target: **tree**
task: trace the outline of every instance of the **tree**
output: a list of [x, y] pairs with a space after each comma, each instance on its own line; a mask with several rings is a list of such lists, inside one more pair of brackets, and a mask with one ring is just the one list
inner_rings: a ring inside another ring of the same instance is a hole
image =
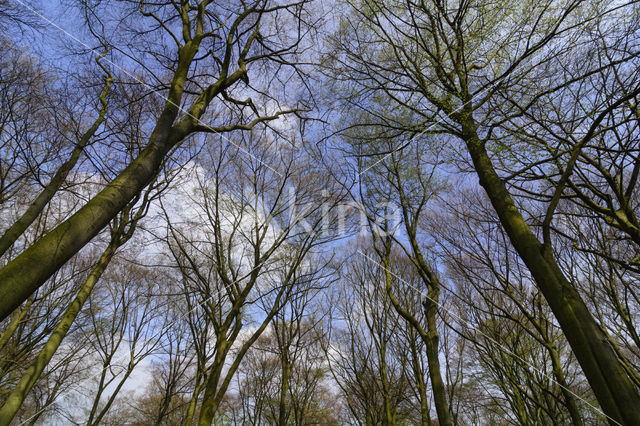
[[[193, 4], [185, 2], [177, 9], [174, 2], [123, 4], [124, 12], [135, 10], [135, 15], [143, 24], [136, 23], [129, 14], [131, 28], [157, 36], [158, 50], [170, 52], [158, 65], [169, 73], [168, 83], [161, 86], [167, 97], [144, 149], [101, 191], [70, 217], [0, 269], [0, 289], [5, 296], [0, 304], [0, 318], [5, 318], [49, 277], [94, 237], [145, 187], [158, 172], [168, 153], [190, 135], [202, 131], [221, 133], [252, 128], [259, 123], [275, 119], [290, 110], [260, 111], [250, 99], [241, 100], [234, 97], [232, 88], [243, 82], [249, 82], [249, 68], [255, 64], [292, 64], [306, 29], [302, 27], [303, 3], [272, 4], [265, 0], [260, 0], [250, 3], [239, 2], [231, 7], [220, 7], [207, 0]], [[222, 97], [230, 109], [236, 108], [235, 122], [218, 126], [204, 125], [207, 110], [212, 100]], [[295, 32], [281, 32], [277, 16], [286, 14], [294, 21], [302, 23]], [[97, 14], [93, 9], [87, 14], [89, 28], [100, 28], [103, 22], [96, 22]], [[198, 70], [205, 67], [213, 73], [202, 76]], [[142, 63], [145, 69], [150, 70], [155, 67]], [[212, 42], [214, 48], [204, 47]]]
[[[459, 191], [460, 204], [451, 206], [450, 215], [437, 217], [432, 225], [433, 234], [438, 240], [447, 266], [450, 282], [455, 284], [456, 300], [460, 305], [459, 312], [466, 321], [465, 327], [470, 329], [469, 334], [462, 331], [478, 350], [480, 360], [487, 363], [489, 370], [511, 369], [496, 374], [502, 389], [509, 388], [507, 399], [517, 408], [513, 410], [520, 423], [553, 421], [562, 422], [565, 412], [570, 417], [564, 421], [574, 424], [583, 424], [584, 410], [579, 410], [580, 403], [592, 399], [591, 395], [584, 395], [579, 377], [570, 378], [575, 368], [575, 359], [566, 352], [567, 343], [559, 331], [541, 294], [532, 283], [526, 267], [517, 256], [500, 226], [483, 205], [486, 201], [482, 195], [473, 192]], [[523, 380], [512, 388], [510, 382]], [[538, 416], [547, 416], [546, 421]], [[570, 381], [578, 382], [571, 386]], [[444, 221], [448, 226], [441, 226]]]
[[[325, 265], [315, 252], [319, 245], [331, 240], [333, 236], [321, 231], [324, 224], [320, 188], [327, 188], [320, 168], [312, 163], [306, 146], [300, 141], [286, 141], [267, 131], [238, 141], [235, 146], [211, 148], [203, 153], [194, 172], [196, 185], [190, 192], [191, 200], [174, 199], [165, 203], [163, 208], [168, 225], [166, 241], [172, 256], [172, 263], [179, 274], [189, 312], [201, 317], [197, 330], [204, 345], [212, 345], [211, 357], [200, 355], [199, 369], [204, 381], [199, 424], [211, 424], [237, 369], [249, 349], [288, 303], [307, 294], [309, 289], [319, 285]], [[239, 156], [242, 151], [252, 153], [250, 158]], [[191, 205], [193, 209], [185, 209], [185, 205]]]
[[[367, 217], [376, 257], [368, 260], [382, 263], [388, 271], [385, 278], [387, 294], [392, 305], [403, 319], [415, 330], [426, 345], [428, 362], [428, 368], [438, 420], [441, 425], [453, 425], [440, 365], [439, 340], [437, 319], [439, 306], [440, 282], [437, 271], [430, 260], [428, 250], [421, 241], [425, 238], [423, 231], [428, 202], [437, 196], [444, 186], [436, 173], [438, 162], [437, 153], [423, 147], [411, 147], [400, 153], [393, 152], [387, 159], [369, 164], [360, 160], [358, 169], [360, 178], [359, 197]], [[416, 292], [414, 288], [407, 289], [402, 286], [394, 290], [393, 282], [398, 278], [391, 270], [393, 264], [402, 263], [402, 257], [394, 250], [397, 246], [410, 262], [409, 268], [418, 274], [426, 291], [422, 303], [424, 314], [416, 313], [413, 307], [404, 305], [398, 300], [398, 294], [405, 292]], [[355, 137], [359, 151], [377, 149], [372, 144], [387, 146], [389, 142], [383, 134], [378, 140], [374, 134], [365, 134], [364, 141]], [[391, 200], [397, 200], [399, 207], [398, 218], [393, 215], [394, 208], [390, 206]], [[436, 158], [429, 158], [431, 153]]]
[[[98, 97], [100, 105], [100, 109], [97, 117], [87, 130], [80, 135], [79, 139], [75, 144], [68, 157], [57, 169], [50, 179], [36, 197], [30, 203], [27, 208], [13, 224], [6, 229], [0, 238], [0, 257], [4, 254], [39, 216], [64, 183], [70, 173], [77, 163], [81, 155], [104, 121], [107, 110], [107, 95], [111, 87], [113, 78], [107, 69], [100, 61], [107, 54], [106, 49], [102, 54], [97, 57], [96, 61], [105, 73], [104, 82], [104, 87]], [[20, 147], [24, 150], [26, 147]]]
[[[399, 332], [407, 326], [397, 313], [387, 296], [385, 268], [357, 254], [346, 266], [342, 285], [335, 298], [333, 318], [339, 318], [340, 327], [334, 326], [326, 350], [329, 367], [353, 418], [363, 420], [366, 425], [380, 424], [389, 425], [408, 421], [414, 416], [406, 389], [412, 385], [406, 372], [411, 366], [411, 362], [405, 362], [406, 355], [400, 356], [400, 352], [406, 349], [399, 341]], [[422, 358], [410, 361], [422, 362]], [[423, 416], [419, 411], [418, 419]]]
[[[56, 353], [78, 317], [87, 299], [91, 300], [91, 295], [95, 286], [108, 268], [115, 256], [117, 251], [131, 239], [138, 224], [145, 216], [151, 204], [168, 186], [172, 176], [170, 170], [165, 170], [163, 178], [158, 178], [141, 193], [136, 195], [111, 223], [109, 227], [109, 241], [93, 267], [85, 278], [43, 347], [13, 389], [0, 409], [0, 424], [8, 424], [16, 414], [26, 397]], [[29, 218], [34, 220], [51, 200], [87, 145], [89, 138], [93, 136], [101, 124], [105, 121], [106, 103], [105, 98], [111, 83], [109, 77], [99, 99], [103, 107], [99, 118], [93, 123], [91, 131], [83, 134], [81, 143], [73, 148], [72, 155], [56, 173], [50, 184], [37, 198], [40, 202], [31, 204], [27, 210], [35, 208]], [[126, 113], [128, 129], [119, 129], [118, 136], [124, 146], [123, 151], [131, 156], [139, 149], [136, 138], [144, 124], [144, 120], [141, 105], [127, 97], [127, 93], [122, 94], [123, 105], [119, 105]], [[132, 358], [120, 387], [136, 365], [143, 357], [137, 356]], [[138, 332], [149, 325], [151, 315], [148, 311], [141, 314], [147, 319], [137, 324]], [[117, 395], [117, 391], [112, 393], [111, 401], [97, 417], [102, 418]], [[97, 407], [103, 389], [99, 389], [94, 406], [94, 412]], [[124, 334], [124, 330], [120, 330], [118, 343], [112, 349], [117, 350]], [[18, 230], [15, 226], [27, 217], [25, 213], [10, 229]], [[140, 304], [131, 309], [144, 309], [152, 306]], [[102, 369], [102, 378], [104, 380], [109, 361]], [[20, 233], [24, 232], [30, 223], [23, 223]], [[124, 320], [120, 326], [127, 327], [133, 326]], [[135, 346], [140, 336], [129, 343]], [[127, 312], [128, 306], [121, 306]], [[118, 147], [113, 142], [110, 147]], [[107, 361], [111, 360], [112, 355], [107, 357]], [[114, 315], [120, 312], [116, 309]], [[93, 420], [90, 415], [89, 423]]]
[[[560, 182], [543, 216], [541, 238], [528, 219], [497, 168], [495, 158], [506, 151], [496, 126], [507, 117], [523, 117], [521, 110], [533, 107], [539, 95], [546, 93], [556, 94], [569, 87], [571, 82], [600, 68], [611, 68], [622, 62], [630, 65], [637, 52], [624, 53], [615, 61], [591, 65], [569, 80], [554, 72], [586, 43], [586, 33], [598, 23], [602, 29], [618, 17], [620, 8], [632, 9], [633, 5], [609, 6], [605, 4], [588, 11], [582, 2], [571, 2], [560, 7], [550, 2], [519, 2], [517, 8], [497, 7], [485, 3], [460, 2], [453, 8], [438, 2], [378, 2], [370, 1], [353, 8], [344, 20], [336, 41], [336, 70], [343, 73], [345, 81], [357, 87], [362, 99], [374, 93], [385, 98], [411, 118], [410, 123], [376, 119], [386, 114], [370, 114], [374, 122], [386, 128], [394, 128], [407, 136], [394, 151], [412, 142], [412, 137], [437, 132], [461, 140], [474, 170], [511, 242], [527, 266], [561, 326], [603, 409], [612, 422], [639, 423], [640, 414], [630, 407], [640, 404], [640, 396], [576, 288], [560, 267], [554, 255], [548, 228], [564, 185]], [[629, 90], [588, 117], [583, 124], [585, 131], [575, 143], [575, 152], [599, 129], [608, 115], [639, 95], [640, 87], [634, 82]], [[520, 105], [518, 112], [502, 111], [498, 107], [507, 97]], [[541, 82], [549, 82], [551, 89], [536, 89], [548, 86]], [[624, 26], [630, 35], [634, 28]]]
[[[327, 372], [324, 363], [323, 341], [324, 335], [319, 328], [320, 324], [311, 316], [300, 316], [292, 312], [286, 314], [284, 308], [282, 313], [274, 317], [274, 323], [256, 342], [250, 350], [239, 370], [238, 379], [238, 397], [241, 408], [239, 417], [252, 424], [292, 424], [299, 425], [312, 423], [337, 424], [337, 414], [328, 397], [331, 393], [327, 381]], [[283, 321], [289, 315], [296, 319]], [[297, 299], [296, 303], [305, 302]]]

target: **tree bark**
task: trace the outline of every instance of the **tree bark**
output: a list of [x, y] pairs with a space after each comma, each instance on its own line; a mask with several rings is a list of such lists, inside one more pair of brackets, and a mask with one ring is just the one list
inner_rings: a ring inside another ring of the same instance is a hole
[[0, 293], [4, 296], [0, 300], [0, 320], [5, 318], [56, 271], [107, 225], [126, 205], [134, 196], [148, 184], [160, 166], [164, 156], [171, 147], [174, 141], [170, 134], [171, 124], [176, 114], [164, 114], [153, 133], [149, 145], [120, 175], [76, 213], [39, 240], [0, 270]]
[[219, 406], [218, 395], [218, 386], [227, 354], [232, 343], [223, 340], [219, 337], [226, 335], [226, 329], [217, 334], [219, 343], [216, 354], [211, 366], [205, 386], [205, 392], [203, 396], [198, 423], [199, 426], [210, 426], [213, 422], [217, 410]]
[[5, 318], [44, 283], [47, 279], [101, 231], [152, 179], [160, 168], [167, 153], [194, 129], [198, 119], [205, 111], [210, 101], [222, 91], [237, 81], [242, 76], [238, 70], [231, 75], [223, 75], [203, 92], [190, 108], [187, 116], [174, 125], [179, 112], [183, 92], [191, 62], [198, 49], [199, 38], [180, 48], [178, 65], [171, 83], [167, 101], [146, 146], [140, 153], [118, 176], [74, 214], [11, 261], [0, 270], [0, 294], [4, 295], [0, 301], [0, 321]]

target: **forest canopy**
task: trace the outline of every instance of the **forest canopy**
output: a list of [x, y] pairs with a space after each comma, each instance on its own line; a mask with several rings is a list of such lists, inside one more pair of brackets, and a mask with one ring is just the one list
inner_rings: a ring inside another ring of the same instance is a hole
[[170, 0], [69, 0], [48, 2], [0, 1], [0, 424], [173, 425], [441, 425], [640, 425], [640, 9], [637, 1], [589, 0], [524, 0], [512, 2], [475, 0]]

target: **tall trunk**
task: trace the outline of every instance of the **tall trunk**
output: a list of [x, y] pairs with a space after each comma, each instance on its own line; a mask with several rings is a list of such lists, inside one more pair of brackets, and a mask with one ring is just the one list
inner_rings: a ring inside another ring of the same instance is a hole
[[[439, 300], [440, 282], [438, 278], [423, 255], [421, 247], [418, 241], [416, 227], [416, 219], [412, 213], [402, 185], [400, 175], [396, 168], [395, 175], [397, 182], [405, 228], [413, 253], [412, 260], [422, 281], [428, 289], [428, 297], [423, 303], [427, 324], [427, 331], [423, 330], [418, 321], [413, 318], [409, 321], [419, 332], [427, 348], [427, 359], [431, 384], [438, 421], [440, 426], [452, 426], [453, 424], [449, 406], [447, 402], [447, 394], [440, 368], [439, 355], [439, 338], [436, 319]], [[408, 312], [400, 314], [406, 318], [410, 316]], [[397, 303], [393, 304], [398, 311]]]
[[281, 382], [279, 400], [279, 411], [278, 426], [286, 426], [287, 422], [287, 396], [289, 389], [289, 384], [291, 368], [291, 364], [284, 355], [281, 359], [281, 366], [282, 370], [281, 377]]
[[601, 330], [577, 291], [564, 275], [557, 264], [550, 250], [539, 241], [519, 211], [506, 187], [493, 166], [483, 143], [478, 136], [471, 112], [468, 107], [460, 120], [462, 127], [462, 135], [471, 157], [481, 185], [485, 190], [511, 242], [530, 271], [558, 321], [595, 394], [600, 405], [612, 424], [617, 423], [635, 425], [640, 425], [640, 396], [619, 362], [605, 335]]
[[[437, 329], [436, 315], [437, 313], [437, 304], [432, 300], [425, 300], [424, 307], [427, 324], [427, 337], [425, 341], [429, 374], [431, 382], [435, 406], [440, 426], [453, 425], [446, 396], [446, 388], [442, 377], [439, 356], [439, 335]], [[437, 295], [434, 300], [438, 300]]]
[[[269, 323], [276, 313], [276, 307], [280, 306], [280, 301], [282, 297], [288, 297], [281, 293], [276, 296], [272, 310], [266, 317], [261, 324], [248, 339], [244, 342], [239, 350], [235, 353], [235, 358], [229, 367], [223, 380], [220, 382], [221, 375], [227, 355], [238, 334], [242, 327], [241, 320], [234, 325], [233, 337], [229, 341], [226, 335], [231, 322], [229, 320], [226, 325], [218, 330], [218, 337], [217, 342], [221, 342], [217, 348], [212, 369], [206, 383], [198, 424], [200, 426], [208, 426], [212, 424], [215, 414], [221, 403], [235, 373], [244, 357], [249, 349], [262, 334]], [[242, 304], [237, 302], [232, 310], [229, 318], [237, 318], [240, 314]], [[246, 296], [253, 283], [244, 290]], [[255, 284], [255, 276], [253, 281]]]
[[[201, 406], [200, 417], [198, 423], [199, 426], [208, 426], [212, 424], [216, 413], [222, 402], [225, 394], [230, 384], [231, 380], [248, 349], [262, 332], [271, 318], [267, 318], [263, 324], [247, 342], [246, 342], [238, 352], [233, 362], [226, 372], [224, 379], [220, 382], [221, 374], [223, 370], [226, 357], [227, 349], [224, 356], [218, 361], [218, 364], [214, 361], [214, 365], [218, 365], [208, 380], [205, 388], [205, 392]], [[233, 342], [227, 342], [227, 347], [231, 346]]]
[[426, 332], [416, 318], [402, 307], [393, 293], [392, 288], [392, 284], [393, 279], [390, 268], [390, 260], [386, 254], [383, 260], [385, 271], [386, 291], [392, 304], [398, 313], [414, 327], [424, 342], [427, 349], [427, 358], [434, 399], [439, 425], [444, 426], [453, 426], [451, 415], [447, 401], [447, 395], [440, 369], [439, 354], [439, 336], [437, 332], [437, 325], [436, 318], [439, 296], [437, 289], [439, 285], [435, 276], [427, 280], [431, 283], [431, 289], [429, 292], [429, 300], [426, 300], [424, 306], [427, 319], [427, 328]]
[[0, 270], [0, 293], [4, 295], [0, 301], [0, 320], [5, 318], [69, 259], [105, 227], [152, 178], [162, 161], [171, 144], [168, 133], [171, 120], [156, 129], [149, 147], [144, 150], [117, 178], [72, 216], [34, 244]]
[[93, 288], [109, 264], [116, 250], [116, 243], [111, 243], [105, 250], [81, 287], [75, 298], [65, 312], [62, 318], [41, 350], [38, 356], [25, 372], [16, 386], [9, 395], [4, 404], [0, 409], [0, 426], [9, 425], [29, 392], [40, 376], [56, 352]]

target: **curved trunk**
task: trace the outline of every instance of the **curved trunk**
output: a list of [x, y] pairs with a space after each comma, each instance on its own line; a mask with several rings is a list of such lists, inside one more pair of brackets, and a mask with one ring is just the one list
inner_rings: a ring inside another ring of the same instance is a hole
[[417, 319], [403, 308], [393, 293], [391, 285], [392, 278], [388, 256], [384, 260], [386, 291], [392, 304], [400, 316], [409, 322], [419, 334], [427, 349], [427, 358], [429, 373], [436, 411], [439, 425], [446, 426], [452, 426], [453, 422], [447, 401], [447, 394], [441, 372], [439, 358], [439, 336], [437, 332], [437, 326], [436, 317], [439, 297], [437, 289], [439, 285], [436, 280], [432, 280], [432, 289], [429, 293], [429, 298], [423, 305], [427, 319], [427, 330], [425, 330]]

